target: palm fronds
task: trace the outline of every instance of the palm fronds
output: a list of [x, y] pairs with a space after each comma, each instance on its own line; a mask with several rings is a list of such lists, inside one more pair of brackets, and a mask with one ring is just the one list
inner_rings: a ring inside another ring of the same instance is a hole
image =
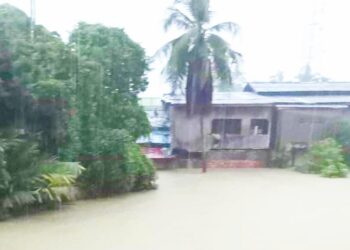
[[20, 209], [34, 204], [55, 202], [61, 204], [63, 201], [75, 199], [76, 191], [74, 187], [75, 181], [84, 170], [80, 164], [73, 162], [67, 162], [47, 161], [42, 164], [42, 159], [36, 143], [29, 140], [19, 139], [14, 136], [8, 136], [4, 138], [0, 138], [0, 218], [5, 217], [10, 212], [15, 209]]
[[168, 18], [166, 20], [164, 24], [164, 30], [167, 32], [170, 27], [175, 25], [176, 27], [181, 28], [186, 30], [192, 27], [194, 23], [194, 21], [184, 13], [180, 10], [177, 8], [169, 8], [170, 14]]
[[209, 6], [209, 0], [174, 0], [174, 7], [170, 8], [170, 14], [164, 26], [167, 31], [171, 26], [186, 30], [186, 32], [177, 38], [169, 42], [158, 51], [157, 56], [162, 55], [168, 56], [168, 60], [164, 72], [167, 76], [168, 81], [172, 84], [174, 90], [186, 80], [186, 100], [188, 107], [188, 112], [191, 113], [204, 110], [211, 104], [213, 88], [213, 76], [230, 84], [232, 83], [232, 66], [238, 63], [237, 58], [241, 55], [231, 49], [228, 43], [216, 33], [223, 31], [235, 34], [238, 30], [238, 25], [232, 22], [225, 22], [206, 28], [210, 22], [211, 12]]
[[74, 187], [76, 180], [85, 169], [79, 163], [73, 162], [50, 162], [44, 164], [40, 166], [40, 170], [41, 174], [34, 182], [36, 187], [35, 193], [36, 197], [40, 203], [45, 202], [45, 201], [62, 203], [62, 201], [68, 201], [76, 199], [76, 195], [77, 193]]
[[223, 31], [228, 32], [235, 35], [238, 31], [239, 30], [239, 26], [235, 23], [231, 22], [226, 22], [218, 24], [217, 24], [213, 26], [208, 29], [209, 32], [221, 32]]

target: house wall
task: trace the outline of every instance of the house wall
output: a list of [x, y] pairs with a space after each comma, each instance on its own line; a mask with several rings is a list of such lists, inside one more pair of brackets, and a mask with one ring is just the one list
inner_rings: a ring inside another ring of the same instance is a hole
[[[210, 112], [204, 116], [203, 125], [204, 123], [205, 145], [206, 149], [214, 151], [217, 150], [230, 150], [253, 149], [268, 149], [270, 145], [272, 107], [268, 106], [263, 107], [251, 106], [214, 106]], [[176, 105], [170, 107], [170, 108], [172, 143], [172, 148], [179, 148], [187, 150], [189, 152], [202, 152], [203, 148], [203, 141], [201, 137], [200, 119], [200, 115], [194, 115], [188, 116], [184, 105]], [[229, 135], [220, 138], [220, 146], [215, 148], [213, 145], [213, 137], [211, 136], [212, 122], [215, 119], [242, 119], [242, 130], [240, 135]], [[251, 132], [250, 125], [251, 119], [267, 119], [269, 122], [268, 135], [252, 135]]]
[[335, 124], [345, 117], [350, 117], [350, 112], [346, 109], [318, 108], [284, 108], [277, 111], [277, 129], [276, 133], [277, 147], [282, 149], [285, 145], [290, 144], [299, 143], [308, 145], [311, 143], [334, 133]]

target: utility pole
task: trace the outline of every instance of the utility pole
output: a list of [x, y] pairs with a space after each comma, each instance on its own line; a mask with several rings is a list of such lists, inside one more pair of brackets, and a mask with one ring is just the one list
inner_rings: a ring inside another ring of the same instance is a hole
[[30, 22], [31, 28], [30, 26], [31, 38], [33, 42], [34, 36], [34, 32], [36, 20], [36, 4], [35, 0], [30, 0], [30, 20], [31, 24]]
[[323, 37], [324, 31], [323, 26], [324, 20], [325, 4], [324, 0], [320, 0], [315, 2], [314, 10], [311, 16], [311, 20], [307, 28], [307, 32], [305, 37], [306, 55], [306, 64], [311, 66], [313, 64], [322, 65], [323, 51]]

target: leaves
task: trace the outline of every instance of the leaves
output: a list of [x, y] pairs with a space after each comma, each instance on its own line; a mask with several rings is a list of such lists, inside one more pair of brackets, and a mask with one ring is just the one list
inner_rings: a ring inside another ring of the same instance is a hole
[[80, 164], [73, 162], [43, 161], [36, 143], [29, 140], [18, 139], [16, 136], [9, 135], [5, 136], [3, 134], [0, 138], [0, 144], [3, 161], [0, 167], [0, 217], [12, 210], [20, 208], [37, 203], [58, 202], [74, 199], [75, 192], [74, 185], [76, 180], [82, 173], [85, 169]]
[[[129, 38], [122, 29], [112, 28], [97, 24], [80, 23], [72, 33], [68, 44], [64, 43], [57, 33], [49, 31], [41, 25], [31, 26], [30, 19], [24, 13], [9, 5], [0, 5], [0, 114], [1, 118], [0, 127], [20, 128], [22, 132], [21, 140], [17, 137], [0, 139], [0, 213], [4, 211], [3, 206], [15, 208], [21, 204], [36, 202], [49, 203], [60, 203], [74, 198], [76, 192], [75, 183], [79, 177], [79, 185], [93, 192], [105, 191], [118, 192], [132, 190], [136, 176], [136, 169], [148, 164], [139, 161], [140, 166], [129, 163], [129, 148], [134, 146], [137, 138], [150, 132], [150, 126], [145, 112], [138, 102], [138, 94], [145, 90], [148, 84], [145, 73], [148, 69], [148, 59], [143, 48]], [[43, 161], [42, 152], [69, 162]], [[40, 142], [39, 146], [30, 139], [34, 135]], [[154, 171], [149, 170], [150, 175], [149, 180], [154, 176]], [[138, 151], [133, 157], [140, 157], [142, 152]], [[87, 169], [76, 163], [79, 159]], [[186, 20], [179, 13], [176, 18]]]
[[211, 13], [209, 9], [209, 0], [176, 0], [173, 7], [170, 10], [170, 14], [164, 25], [166, 31], [172, 26], [186, 30], [184, 34], [166, 44], [156, 55], [168, 55], [168, 61], [164, 72], [167, 76], [168, 81], [173, 85], [173, 89], [177, 89], [186, 78], [186, 100], [189, 114], [198, 111], [203, 111], [202, 107], [209, 107], [211, 103], [213, 88], [213, 77], [217, 77], [222, 81], [232, 84], [232, 65], [239, 63], [237, 59], [240, 54], [232, 50], [228, 44], [220, 37], [216, 33], [223, 31], [229, 32], [235, 34], [239, 28], [235, 23], [229, 22], [221, 23], [208, 28], [207, 27], [210, 21]]
[[218, 32], [225, 31], [233, 34], [233, 35], [237, 34], [238, 30], [239, 30], [239, 26], [235, 23], [231, 22], [225, 22], [223, 23], [217, 24], [208, 29], [211, 32]]
[[344, 162], [344, 158], [342, 153], [342, 149], [341, 145], [336, 142], [333, 138], [327, 138], [313, 145], [310, 150], [308, 158], [310, 158], [309, 164], [309, 168], [311, 172], [317, 173], [321, 173], [324, 177], [346, 177], [348, 172], [348, 168]]
[[175, 26], [182, 29], [186, 29], [185, 30], [190, 28], [193, 26], [193, 22], [190, 17], [189, 17], [180, 10], [177, 8], [169, 8], [170, 13], [164, 24], [164, 30], [167, 31], [171, 26]]

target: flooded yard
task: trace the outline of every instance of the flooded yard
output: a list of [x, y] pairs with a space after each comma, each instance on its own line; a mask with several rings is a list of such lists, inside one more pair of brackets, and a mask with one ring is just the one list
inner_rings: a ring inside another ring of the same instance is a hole
[[202, 175], [199, 170], [182, 170], [159, 172], [159, 190], [125, 195], [119, 197], [97, 200], [81, 201], [55, 212], [48, 212], [0, 223], [0, 250], [138, 250], [220, 250], [224, 249], [237, 250], [309, 250], [350, 249], [349, 231], [350, 219], [350, 179], [327, 179], [312, 175], [300, 174], [289, 170], [269, 169], [240, 169], [212, 170]]

